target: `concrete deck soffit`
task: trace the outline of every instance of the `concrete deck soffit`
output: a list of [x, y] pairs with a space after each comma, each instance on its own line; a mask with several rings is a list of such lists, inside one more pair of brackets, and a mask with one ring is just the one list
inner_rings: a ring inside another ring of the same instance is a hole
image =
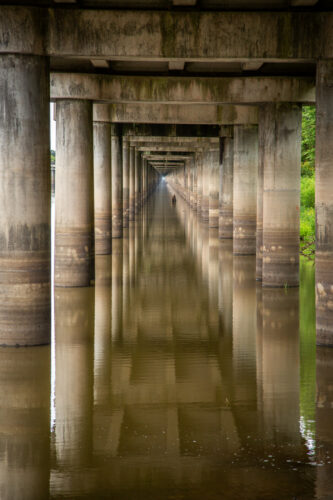
[[103, 68], [109, 60], [124, 60], [133, 59], [170, 61], [172, 66], [177, 62], [200, 61], [210, 60], [225, 61], [236, 60], [243, 63], [255, 60], [272, 61], [297, 61], [333, 57], [333, 12], [305, 12], [293, 11], [251, 12], [241, 11], [233, 12], [219, 11], [117, 10], [38, 8], [19, 6], [1, 6], [0, 21], [0, 52], [6, 53], [41, 54], [54, 56], [86, 58], [95, 62], [99, 59], [104, 61]]

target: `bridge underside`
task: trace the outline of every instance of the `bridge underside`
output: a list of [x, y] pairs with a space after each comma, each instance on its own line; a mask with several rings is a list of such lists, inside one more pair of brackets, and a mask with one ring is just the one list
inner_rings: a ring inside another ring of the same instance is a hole
[[57, 130], [55, 195], [56, 203], [55, 265], [55, 287], [88, 286], [94, 278], [94, 255], [111, 253], [111, 241], [122, 237], [123, 231], [135, 218], [162, 175], [167, 176], [169, 183], [189, 204], [203, 222], [219, 230], [220, 239], [233, 239], [233, 250], [235, 255], [256, 255], [256, 278], [265, 287], [299, 286], [299, 231], [301, 132], [301, 108], [305, 103], [317, 106], [316, 175], [316, 258], [317, 344], [333, 345], [333, 176], [331, 145], [333, 140], [333, 11], [329, 0], [122, 0], [39, 0], [0, 7], [0, 186], [0, 345], [31, 345], [48, 343], [50, 339], [50, 232], [49, 103], [53, 101]]

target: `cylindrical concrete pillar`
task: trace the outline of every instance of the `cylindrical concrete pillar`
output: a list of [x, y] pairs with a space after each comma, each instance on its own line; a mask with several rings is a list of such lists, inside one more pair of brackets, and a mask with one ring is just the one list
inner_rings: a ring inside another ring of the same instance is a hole
[[225, 137], [226, 138], [221, 138], [222, 142], [221, 147], [223, 147], [223, 151], [221, 151], [220, 183], [219, 214], [219, 238], [225, 238], [232, 239], [233, 235], [233, 146], [233, 139]]
[[132, 221], [135, 219], [135, 160], [136, 154], [134, 145], [130, 147], [129, 166], [129, 220]]
[[123, 147], [122, 158], [123, 166], [122, 164], [123, 170], [123, 226], [124, 228], [128, 227], [129, 223], [129, 208], [130, 176], [130, 149], [128, 139], [123, 138]]
[[195, 155], [195, 159], [197, 174], [197, 214], [200, 218], [201, 217], [202, 211], [202, 152], [200, 151], [196, 151]]
[[201, 210], [201, 217], [204, 222], [208, 223], [209, 221], [209, 164], [209, 149], [204, 149], [202, 156], [202, 187]]
[[233, 195], [233, 235], [234, 239], [233, 246], [233, 251], [235, 255], [251, 255], [256, 253], [256, 190], [258, 163], [258, 126], [234, 126], [234, 172]]
[[94, 215], [95, 231], [95, 255], [111, 254], [111, 124], [106, 122], [93, 122], [94, 167], [94, 203], [95, 211]]
[[217, 149], [211, 149], [209, 155], [209, 213], [209, 227], [214, 228], [219, 228], [219, 179], [220, 175], [219, 150]]
[[92, 275], [93, 257], [93, 213], [94, 209], [93, 190], [93, 144], [92, 105], [90, 101], [80, 100], [64, 100], [57, 101], [56, 108], [57, 125], [56, 190], [55, 203], [56, 207], [55, 240], [55, 274], [54, 278], [56, 286], [88, 286]]
[[316, 100], [317, 112], [316, 143], [316, 316], [317, 344], [333, 345], [333, 223], [333, 171], [332, 164], [333, 116], [333, 61], [320, 61], [317, 65], [317, 96]]
[[258, 164], [257, 187], [257, 208], [256, 231], [256, 281], [262, 281], [262, 268], [263, 246], [263, 181], [264, 173], [265, 129], [265, 105], [259, 108], [259, 117], [258, 140]]
[[302, 119], [301, 108], [298, 104], [280, 103], [265, 105], [264, 110], [264, 155], [263, 162], [264, 174], [263, 197], [263, 267], [262, 280], [263, 286], [275, 287], [294, 286], [299, 285], [299, 219], [300, 197], [301, 134], [301, 123]]
[[141, 198], [140, 200], [141, 192], [141, 155], [140, 151], [136, 150], [135, 157], [135, 214], [139, 211], [141, 203]]
[[0, 115], [0, 242], [0, 345], [32, 345], [50, 343], [50, 313], [51, 309], [50, 288], [50, 263], [51, 259], [50, 238], [50, 215], [51, 197], [49, 123], [49, 67], [47, 58], [36, 56], [0, 55], [1, 110]]
[[122, 151], [121, 138], [119, 134], [119, 128], [113, 124], [111, 128], [111, 175], [112, 197], [112, 238], [118, 238], [122, 237], [123, 219], [123, 183], [122, 160]]

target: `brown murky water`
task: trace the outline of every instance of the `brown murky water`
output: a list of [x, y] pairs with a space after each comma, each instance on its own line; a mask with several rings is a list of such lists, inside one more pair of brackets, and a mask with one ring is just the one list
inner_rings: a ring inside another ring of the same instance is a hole
[[136, 226], [132, 226], [123, 240], [114, 240], [113, 255], [96, 258], [96, 286], [89, 289], [55, 289], [55, 325], [52, 348], [0, 349], [0, 498], [5, 500], [84, 499], [146, 500], [181, 499], [191, 500], [268, 499], [284, 500], [333, 499], [333, 350], [315, 349], [314, 314], [314, 269], [304, 262], [301, 267], [302, 285], [300, 290], [263, 290], [255, 282], [255, 257], [232, 257], [231, 241], [218, 241], [215, 232], [203, 227], [180, 199], [174, 208], [164, 183], [145, 208]]

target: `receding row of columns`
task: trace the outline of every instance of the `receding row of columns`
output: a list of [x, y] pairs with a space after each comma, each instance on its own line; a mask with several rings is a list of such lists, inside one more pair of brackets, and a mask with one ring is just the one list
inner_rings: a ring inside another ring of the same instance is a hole
[[[51, 265], [50, 211], [49, 118], [50, 83], [48, 59], [44, 56], [1, 54], [0, 59], [0, 83], [2, 90], [0, 121], [0, 177], [1, 181], [0, 212], [0, 345], [47, 343], [50, 338], [50, 287]], [[260, 144], [259, 153], [255, 153], [257, 134], [241, 125], [234, 127], [234, 149], [233, 226], [235, 249], [249, 245], [253, 248], [256, 239], [258, 279], [262, 276], [263, 286], [294, 286], [298, 284], [299, 238], [299, 185], [301, 108], [293, 103], [273, 103], [262, 105], [259, 129]], [[70, 274], [71, 284], [84, 285], [91, 279], [93, 256], [93, 154], [92, 104], [88, 100], [57, 101], [58, 136], [57, 141], [56, 248], [55, 283], [66, 285], [65, 276]], [[316, 245], [317, 343], [333, 344], [333, 203], [332, 198], [333, 172], [330, 146], [333, 136], [333, 61], [319, 61], [317, 65], [316, 217], [317, 228]], [[206, 158], [213, 153], [202, 150], [202, 167], [197, 166], [196, 187], [196, 209], [201, 211], [203, 219], [209, 223], [208, 199], [209, 185]], [[123, 195], [115, 184], [112, 188], [112, 221], [115, 231], [121, 232], [120, 199]], [[131, 171], [138, 171], [139, 159], [129, 150], [129, 219], [139, 204], [131, 198]], [[227, 196], [230, 204], [231, 192], [226, 196], [222, 181], [222, 196], [219, 191], [219, 218], [223, 220], [226, 208], [223, 204]], [[121, 141], [111, 133], [115, 145], [111, 162], [123, 155]], [[254, 170], [252, 162], [258, 161], [256, 183], [249, 182]], [[135, 175], [135, 192], [141, 193], [140, 183]], [[212, 206], [212, 220], [216, 225], [216, 206]], [[114, 167], [111, 175], [118, 179], [120, 170]], [[104, 219], [104, 231], [108, 232], [106, 219]], [[251, 146], [252, 152], [246, 150], [246, 143]]]
[[[238, 125], [233, 127], [233, 137], [220, 137], [219, 162], [215, 151], [208, 145], [196, 153], [194, 167], [188, 164], [175, 170], [170, 177], [172, 185], [186, 200], [194, 198], [191, 206], [209, 227], [218, 228], [220, 238], [233, 238], [233, 254], [238, 255], [256, 255], [256, 278], [265, 287], [293, 287], [299, 285], [299, 251], [301, 138], [302, 111], [300, 105], [292, 103], [272, 103], [260, 106], [259, 125]], [[325, 205], [317, 202], [317, 340], [319, 344], [332, 344], [333, 312], [332, 302], [329, 298], [333, 292], [333, 282], [331, 266], [332, 214], [330, 196], [332, 183], [328, 174], [329, 152], [325, 146], [325, 160], [321, 160], [323, 144], [319, 143], [317, 147], [317, 174], [327, 182], [317, 182], [317, 196], [320, 189], [326, 197]], [[183, 168], [193, 170], [196, 188], [183, 181]], [[327, 112], [319, 114], [317, 136], [320, 132], [320, 124]], [[324, 177], [320, 170], [326, 171]]]

